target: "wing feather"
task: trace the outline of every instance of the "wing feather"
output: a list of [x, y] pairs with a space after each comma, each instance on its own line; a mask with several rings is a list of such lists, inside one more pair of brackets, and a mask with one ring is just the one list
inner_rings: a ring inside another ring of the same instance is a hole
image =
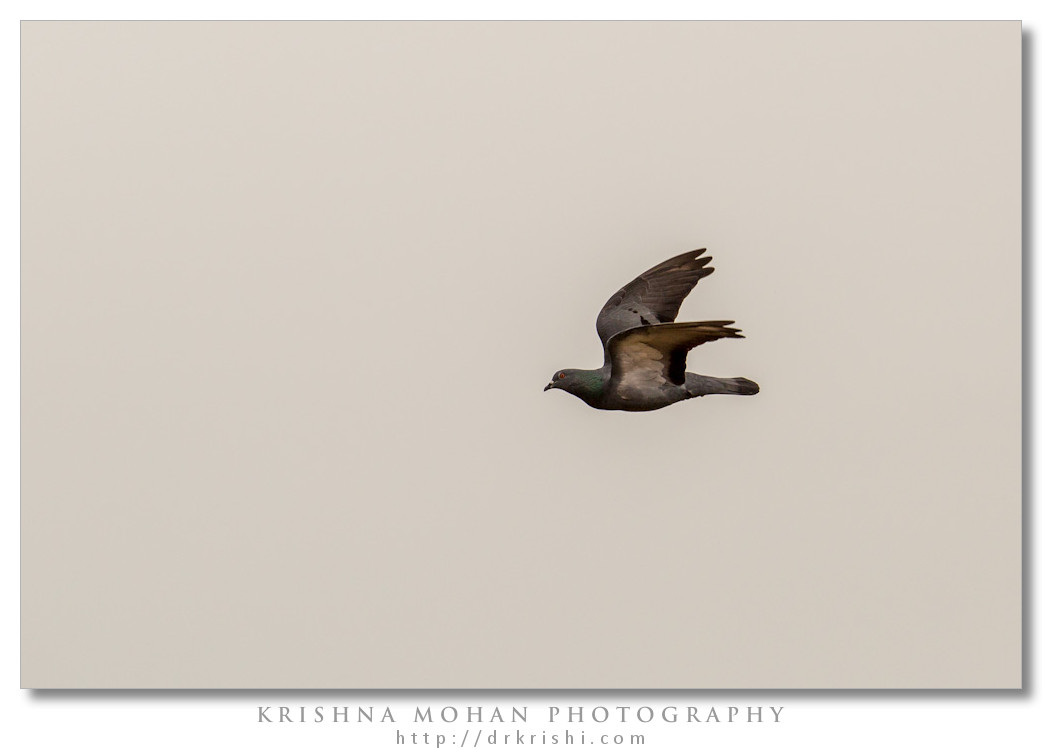
[[734, 321], [704, 321], [700, 322], [666, 323], [631, 328], [613, 336], [606, 343], [606, 351], [612, 367], [612, 382], [617, 384], [620, 393], [624, 398], [627, 391], [663, 386], [668, 384], [683, 385], [685, 380], [686, 358], [688, 351], [698, 345], [723, 338], [742, 338], [741, 330], [731, 327]]
[[607, 301], [598, 315], [596, 325], [598, 335], [605, 346], [611, 337], [631, 328], [675, 321], [681, 304], [700, 279], [712, 273], [714, 269], [708, 265], [712, 257], [703, 255], [707, 249], [703, 248], [676, 256], [646, 271], [622, 288]]

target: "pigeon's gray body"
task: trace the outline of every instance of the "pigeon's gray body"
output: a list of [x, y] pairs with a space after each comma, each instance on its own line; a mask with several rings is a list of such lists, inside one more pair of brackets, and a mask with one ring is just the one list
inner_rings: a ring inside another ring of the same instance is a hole
[[609, 299], [598, 316], [596, 327], [604, 348], [604, 365], [596, 370], [567, 369], [558, 371], [546, 389], [562, 389], [575, 395], [592, 407], [606, 410], [651, 411], [691, 398], [711, 394], [753, 395], [760, 390], [757, 384], [744, 378], [718, 378], [686, 372], [686, 356], [691, 347], [722, 338], [742, 338], [739, 330], [730, 326], [734, 321], [674, 322], [682, 302], [700, 279], [714, 272], [702, 248], [670, 259], [641, 274]]

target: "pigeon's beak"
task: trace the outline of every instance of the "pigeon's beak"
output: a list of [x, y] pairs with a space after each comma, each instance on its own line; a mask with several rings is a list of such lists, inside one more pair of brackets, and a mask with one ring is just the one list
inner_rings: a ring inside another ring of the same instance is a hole
[[544, 392], [554, 387], [554, 382], [550, 382], [544, 389]]

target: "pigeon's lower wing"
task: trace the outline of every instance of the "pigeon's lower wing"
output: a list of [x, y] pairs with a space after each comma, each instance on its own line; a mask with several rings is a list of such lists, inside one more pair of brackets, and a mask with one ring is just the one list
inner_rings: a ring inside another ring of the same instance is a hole
[[654, 389], [668, 384], [683, 385], [685, 380], [686, 358], [688, 351], [698, 345], [723, 338], [742, 338], [741, 330], [729, 327], [734, 321], [705, 321], [699, 322], [669, 323], [632, 328], [610, 338], [605, 347], [611, 364], [611, 381], [621, 392], [632, 391], [648, 388]]
[[674, 322], [683, 301], [700, 279], [712, 273], [714, 269], [707, 265], [713, 258], [703, 255], [706, 250], [702, 248], [672, 258], [646, 271], [622, 288], [608, 300], [599, 313], [596, 324], [597, 333], [605, 346], [611, 337], [631, 328], [653, 324]]

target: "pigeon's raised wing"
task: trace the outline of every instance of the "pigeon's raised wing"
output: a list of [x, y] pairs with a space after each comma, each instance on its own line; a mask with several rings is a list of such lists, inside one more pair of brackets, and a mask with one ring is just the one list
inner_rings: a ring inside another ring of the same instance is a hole
[[623, 331], [642, 326], [674, 322], [683, 301], [700, 279], [712, 273], [714, 269], [707, 266], [713, 257], [703, 255], [706, 250], [702, 248], [669, 259], [645, 272], [622, 288], [608, 300], [597, 317], [596, 328], [602, 343], [606, 346], [611, 337]]
[[734, 321], [704, 321], [649, 325], [626, 330], [610, 338], [606, 346], [606, 351], [611, 363], [611, 380], [620, 398], [639, 397], [640, 393], [666, 385], [683, 385], [685, 381], [686, 358], [688, 351], [698, 345], [723, 338], [742, 338], [741, 330], [729, 327]]

